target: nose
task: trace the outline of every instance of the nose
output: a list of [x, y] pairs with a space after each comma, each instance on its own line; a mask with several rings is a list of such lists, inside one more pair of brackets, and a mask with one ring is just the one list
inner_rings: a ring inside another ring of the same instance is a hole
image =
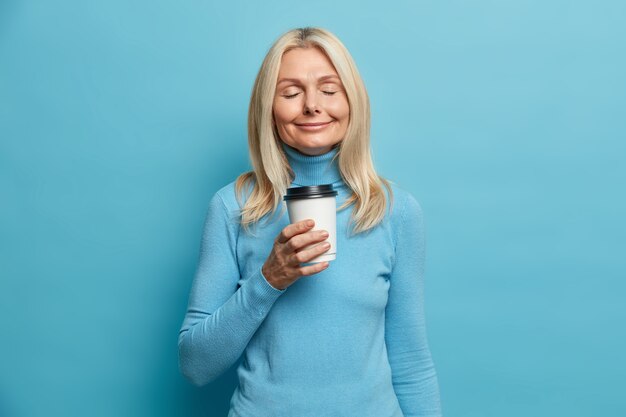
[[305, 115], [309, 115], [315, 113], [319, 114], [321, 112], [318, 107], [316, 102], [315, 95], [316, 94], [307, 94], [307, 96], [304, 105], [303, 112]]

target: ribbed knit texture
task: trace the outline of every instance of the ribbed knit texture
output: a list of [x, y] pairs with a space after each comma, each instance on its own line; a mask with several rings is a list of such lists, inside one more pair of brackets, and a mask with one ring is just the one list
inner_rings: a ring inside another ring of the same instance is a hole
[[[179, 365], [182, 373], [194, 384], [201, 386], [213, 381], [244, 355], [237, 371], [239, 383], [231, 399], [229, 417], [380, 417], [441, 416], [440, 397], [436, 373], [427, 342], [424, 309], [424, 235], [421, 207], [410, 194], [394, 185], [394, 204], [382, 223], [369, 232], [349, 236], [350, 207], [337, 213], [337, 257], [323, 273], [302, 277], [283, 291], [272, 287], [260, 271], [279, 232], [290, 223], [286, 211], [258, 224], [253, 236], [245, 233], [237, 224], [239, 207], [232, 182], [220, 190], [210, 200], [203, 231], [198, 266], [191, 289], [187, 311], [179, 335]], [[323, 155], [311, 157], [283, 144], [296, 177], [292, 186], [332, 183], [338, 191], [337, 207], [349, 196], [349, 189], [342, 180], [335, 160], [336, 148]]]

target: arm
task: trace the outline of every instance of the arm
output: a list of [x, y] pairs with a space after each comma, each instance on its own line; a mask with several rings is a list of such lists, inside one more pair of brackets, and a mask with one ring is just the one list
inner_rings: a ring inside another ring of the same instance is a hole
[[425, 242], [421, 206], [410, 194], [401, 208], [395, 229], [396, 237], [396, 257], [390, 280], [390, 286], [385, 318], [385, 336], [394, 389], [405, 417], [423, 416], [441, 417], [440, 397], [436, 373], [427, 341], [424, 310], [424, 276]]
[[194, 385], [201, 386], [214, 380], [235, 363], [277, 299], [284, 291], [272, 287], [261, 273], [261, 267], [237, 289], [237, 285], [240, 277], [236, 254], [237, 228], [236, 219], [231, 218], [220, 196], [216, 194], [210, 202], [203, 230], [199, 262], [193, 282], [189, 298], [187, 311], [179, 335], [178, 343], [179, 353], [179, 369]]

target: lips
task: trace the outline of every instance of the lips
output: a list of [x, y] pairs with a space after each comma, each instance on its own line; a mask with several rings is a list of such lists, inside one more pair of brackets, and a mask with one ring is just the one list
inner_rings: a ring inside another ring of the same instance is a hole
[[326, 125], [332, 122], [330, 121], [326, 122], [308, 123], [296, 123], [297, 126], [308, 127], [317, 127]]
[[315, 132], [322, 131], [332, 123], [332, 121], [327, 121], [329, 122], [312, 122], [300, 124], [297, 123], [295, 124], [299, 130], [307, 132]]

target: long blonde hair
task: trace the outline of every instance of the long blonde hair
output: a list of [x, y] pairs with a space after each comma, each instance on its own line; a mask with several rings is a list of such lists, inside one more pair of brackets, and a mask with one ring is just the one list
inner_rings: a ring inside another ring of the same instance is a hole
[[[353, 193], [337, 210], [342, 210], [353, 204], [352, 219], [355, 233], [364, 232], [374, 227], [384, 219], [387, 200], [383, 187], [387, 188], [391, 202], [393, 197], [390, 183], [376, 173], [371, 157], [370, 140], [370, 106], [366, 88], [348, 51], [337, 37], [325, 29], [308, 27], [290, 30], [276, 40], [265, 57], [253, 86], [248, 115], [248, 134], [249, 150], [253, 171], [241, 174], [235, 182], [237, 198], [241, 207], [241, 224], [246, 231], [268, 213], [276, 213], [282, 201], [282, 197], [293, 180], [294, 176], [284, 151], [280, 145], [281, 140], [273, 125], [273, 103], [278, 75], [283, 54], [291, 49], [316, 47], [326, 54], [334, 66], [342, 82], [349, 102], [350, 118], [345, 137], [339, 142], [337, 155], [339, 170], [344, 181]], [[250, 191], [248, 199], [243, 202], [246, 189]]]

